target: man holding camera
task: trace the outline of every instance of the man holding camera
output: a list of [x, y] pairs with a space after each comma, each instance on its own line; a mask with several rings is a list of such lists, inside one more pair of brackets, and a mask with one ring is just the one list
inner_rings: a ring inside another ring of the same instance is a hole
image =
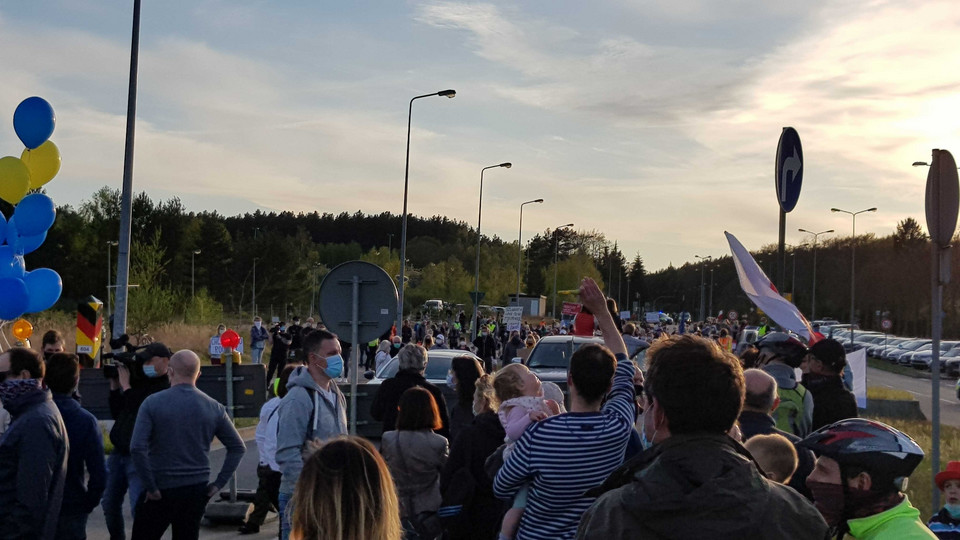
[[115, 448], [107, 460], [108, 477], [106, 489], [103, 495], [102, 506], [111, 540], [121, 540], [126, 539], [122, 507], [124, 494], [129, 491], [131, 513], [135, 513], [135, 505], [143, 491], [143, 481], [138, 477], [130, 452], [130, 445], [138, 412], [144, 400], [149, 396], [171, 387], [167, 372], [172, 352], [163, 344], [156, 341], [139, 350], [130, 358], [125, 358], [116, 363], [116, 377], [109, 377], [110, 389], [109, 404], [115, 423], [110, 432], [110, 440]]

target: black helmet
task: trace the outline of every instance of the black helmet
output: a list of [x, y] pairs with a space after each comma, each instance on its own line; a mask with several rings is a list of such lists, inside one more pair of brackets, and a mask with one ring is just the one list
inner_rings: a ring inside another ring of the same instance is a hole
[[809, 449], [819, 456], [825, 456], [836, 460], [841, 466], [850, 465], [859, 466], [887, 478], [892, 478], [897, 489], [904, 490], [905, 480], [915, 469], [923, 459], [924, 453], [913, 439], [896, 429], [880, 422], [859, 418], [852, 418], [839, 421], [824, 427], [809, 435], [796, 445]]
[[808, 352], [807, 348], [797, 337], [787, 333], [779, 332], [773, 332], [766, 335], [755, 344], [761, 352], [769, 352], [779, 357], [789, 366], [795, 368], [799, 367], [804, 357]]

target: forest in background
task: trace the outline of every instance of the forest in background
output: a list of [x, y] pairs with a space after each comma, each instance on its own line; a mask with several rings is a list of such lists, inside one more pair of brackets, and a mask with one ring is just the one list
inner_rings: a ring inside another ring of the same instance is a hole
[[[395, 214], [258, 212], [229, 217], [213, 211], [187, 212], [178, 198], [155, 201], [141, 191], [133, 201], [131, 285], [128, 322], [134, 332], [171, 322], [215, 323], [220, 320], [246, 321], [251, 315], [255, 263], [257, 312], [264, 317], [307, 316], [318, 305], [316, 294], [326, 273], [340, 263], [358, 259], [373, 262], [395, 277], [399, 274], [400, 216]], [[734, 311], [757, 318], [739, 285], [732, 259], [727, 256], [702, 264], [698, 261], [647, 273], [640, 252], [629, 258], [601, 232], [569, 229], [548, 229], [532, 236], [523, 246], [522, 293], [546, 295], [549, 314], [553, 291], [554, 260], [556, 256], [558, 302], [576, 298], [563, 292], [576, 289], [582, 276], [591, 276], [623, 308], [699, 313], [702, 275], [706, 307], [713, 306], [712, 313]], [[883, 316], [894, 320], [894, 333], [920, 335], [929, 333], [930, 265], [929, 242], [918, 222], [908, 217], [889, 236], [861, 235], [856, 237], [857, 320], [863, 327], [877, 329]], [[121, 192], [103, 187], [78, 206], [59, 206], [57, 219], [42, 247], [26, 256], [29, 267], [49, 266], [62, 274], [64, 289], [57, 310], [74, 311], [77, 302], [92, 294], [106, 302], [108, 272], [115, 273], [117, 248], [107, 244], [118, 239]], [[425, 300], [436, 298], [467, 306], [474, 281], [477, 232], [466, 223], [439, 216], [427, 218], [411, 216], [408, 221], [406, 311], [418, 310]], [[816, 316], [849, 320], [851, 237], [822, 238], [817, 248]], [[481, 247], [480, 290], [485, 292], [484, 305], [507, 305], [517, 286], [518, 243], [484, 235]], [[792, 292], [796, 305], [810, 318], [813, 280], [813, 245], [789, 246], [782, 292]], [[960, 336], [958, 281], [954, 280], [944, 289], [945, 335]], [[770, 277], [776, 276], [776, 245], [769, 245], [753, 254]], [[960, 255], [953, 253], [954, 267], [960, 262]]]

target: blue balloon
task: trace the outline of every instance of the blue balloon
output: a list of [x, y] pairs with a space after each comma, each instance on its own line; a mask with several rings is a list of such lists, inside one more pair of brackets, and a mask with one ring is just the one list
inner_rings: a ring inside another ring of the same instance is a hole
[[23, 280], [27, 287], [29, 299], [28, 305], [24, 311], [30, 313], [42, 311], [48, 309], [54, 305], [60, 297], [62, 290], [62, 283], [61, 278], [58, 273], [51, 269], [47, 268], [40, 268], [25, 274]]
[[56, 215], [56, 210], [53, 200], [47, 195], [40, 193], [33, 193], [23, 198], [17, 205], [14, 212], [18, 230], [18, 234], [22, 237], [35, 236], [45, 232], [53, 225]]
[[[12, 249], [14, 254], [24, 254], [20, 250], [20, 237], [15, 217], [11, 217], [7, 224], [6, 229], [5, 237], [7, 245]], [[0, 238], [0, 242], [4, 239]]]
[[[24, 276], [25, 270], [24, 261], [23, 257], [16, 254], [11, 246], [0, 246], [0, 278], [12, 277], [20, 279]], [[0, 301], [4, 298], [0, 295]]]
[[0, 244], [2, 244], [5, 238], [7, 223], [5, 218], [1, 212], [0, 215]]
[[52, 106], [44, 99], [35, 96], [26, 99], [17, 106], [13, 119], [14, 128], [19, 138], [28, 149], [35, 149], [48, 140], [54, 131], [55, 125], [55, 116]]
[[48, 233], [44, 232], [38, 235], [24, 237], [24, 236], [19, 237], [18, 252], [24, 255], [31, 253], [40, 247], [44, 242]]
[[27, 287], [23, 279], [8, 277], [0, 277], [0, 296], [3, 300], [0, 304], [0, 320], [15, 320], [25, 313], [27, 310], [29, 299]]

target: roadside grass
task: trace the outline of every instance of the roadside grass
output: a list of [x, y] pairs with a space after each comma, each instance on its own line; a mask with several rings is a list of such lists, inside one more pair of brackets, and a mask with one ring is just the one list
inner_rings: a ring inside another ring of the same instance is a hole
[[[932, 498], [932, 481], [930, 453], [932, 446], [932, 424], [928, 421], [903, 420], [879, 417], [873, 417], [867, 414], [867, 417], [887, 424], [911, 436], [927, 455], [910, 478], [906, 492], [912, 504], [920, 510], [922, 520], [926, 522], [938, 508], [931, 508]], [[940, 446], [941, 462], [939, 470], [943, 470], [947, 462], [953, 460], [960, 460], [960, 429], [945, 425], [941, 425], [941, 442]]]
[[928, 372], [921, 371], [910, 367], [890, 363], [889, 361], [867, 357], [867, 363], [868, 367], [914, 378], [929, 378]]
[[903, 390], [881, 387], [867, 387], [867, 395], [868, 399], [897, 400], [914, 401], [915, 399], [911, 393]]

